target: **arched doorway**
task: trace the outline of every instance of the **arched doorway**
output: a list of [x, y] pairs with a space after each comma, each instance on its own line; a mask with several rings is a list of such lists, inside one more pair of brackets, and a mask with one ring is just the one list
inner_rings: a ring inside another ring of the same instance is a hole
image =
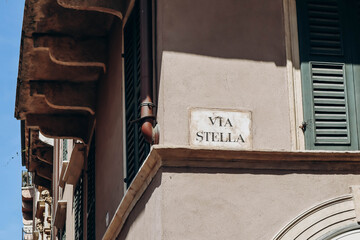
[[309, 209], [298, 216], [282, 229], [273, 239], [274, 240], [319, 240], [360, 240], [360, 226], [357, 221], [353, 194], [348, 194], [321, 203]]
[[[327, 237], [320, 238], [320, 240], [359, 240], [360, 238], [360, 231], [359, 226], [353, 225], [351, 226], [349, 226], [346, 230], [346, 228], [328, 235]], [[357, 229], [354, 229], [355, 228]]]

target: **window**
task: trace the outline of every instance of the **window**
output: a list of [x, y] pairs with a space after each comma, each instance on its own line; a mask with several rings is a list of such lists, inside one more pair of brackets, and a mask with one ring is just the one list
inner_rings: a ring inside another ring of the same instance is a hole
[[68, 158], [68, 141], [67, 139], [63, 139], [63, 146], [62, 144], [63, 148], [63, 152], [62, 157], [63, 155], [63, 160], [62, 160], [63, 162], [66, 161], [70, 160]]
[[360, 31], [357, 26], [360, 21], [360, 0], [297, 0], [297, 6], [299, 41], [303, 97], [305, 145], [306, 149], [353, 150], [358, 149], [358, 111], [355, 104], [359, 102], [360, 94], [359, 90], [360, 70], [358, 65], [360, 57]]
[[[124, 30], [124, 45], [125, 91], [125, 107], [126, 129], [126, 176], [125, 181], [128, 187], [131, 183], [149, 152], [150, 146], [144, 138], [141, 131], [140, 108], [141, 99], [140, 95], [141, 87], [141, 76], [142, 74], [140, 65], [142, 61], [147, 61], [150, 65], [152, 61], [151, 59], [145, 59], [140, 49], [141, 42], [140, 33], [141, 28], [140, 25], [140, 1], [138, 0], [135, 5], [126, 23]], [[148, 26], [142, 26], [145, 27], [152, 27], [151, 17], [147, 22]], [[151, 7], [148, 7], [146, 10], [151, 14]], [[151, 1], [147, 0], [146, 1], [150, 6]]]

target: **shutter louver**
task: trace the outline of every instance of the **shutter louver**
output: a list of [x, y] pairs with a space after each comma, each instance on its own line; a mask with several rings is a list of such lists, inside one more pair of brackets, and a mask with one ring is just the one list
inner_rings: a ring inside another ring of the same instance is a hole
[[74, 192], [74, 199], [73, 203], [74, 215], [74, 224], [75, 240], [82, 240], [83, 238], [83, 183], [82, 178], [81, 176]]
[[96, 201], [95, 190], [95, 150], [96, 152], [95, 145], [95, 133], [94, 133], [91, 144], [88, 156], [87, 178], [87, 232], [87, 239], [90, 240], [95, 240], [96, 236], [95, 235], [95, 205]]
[[311, 65], [311, 75], [313, 87], [313, 93], [315, 129], [315, 144], [335, 145], [340, 144], [350, 144], [349, 130], [348, 121], [349, 123], [348, 114], [345, 77], [344, 74], [344, 64], [336, 64], [312, 62]]
[[317, 55], [323, 55], [327, 56], [332, 55], [336, 55], [340, 56], [343, 55], [342, 43], [341, 34], [341, 29], [338, 8], [337, 1], [325, 0], [327, 1], [309, 1], [307, 5], [308, 9], [309, 26], [310, 54]]
[[126, 131], [126, 162], [127, 170], [126, 183], [128, 187], [136, 175], [141, 165], [145, 159], [149, 151], [150, 146], [145, 140], [141, 132], [141, 121], [137, 121], [140, 117], [140, 105], [141, 101], [140, 97], [141, 85], [140, 87], [141, 77], [140, 65], [141, 61], [140, 44], [140, 10], [138, 1], [137, 0], [124, 29], [124, 53], [125, 83], [125, 97]]

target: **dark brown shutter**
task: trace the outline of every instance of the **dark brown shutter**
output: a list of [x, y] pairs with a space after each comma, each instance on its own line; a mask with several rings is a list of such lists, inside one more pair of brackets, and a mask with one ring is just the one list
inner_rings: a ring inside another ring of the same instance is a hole
[[150, 146], [145, 140], [141, 132], [141, 121], [137, 121], [140, 117], [140, 78], [141, 74], [140, 69], [141, 58], [140, 45], [140, 12], [139, 1], [136, 1], [133, 9], [131, 13], [124, 29], [124, 55], [125, 77], [125, 97], [126, 131], [126, 158], [127, 175], [125, 181], [128, 187], [129, 186], [145, 159], [149, 151]]
[[81, 176], [75, 189], [74, 194], [73, 206], [74, 212], [74, 224], [75, 240], [83, 240], [83, 180], [82, 176]]
[[88, 157], [87, 174], [87, 228], [87, 240], [95, 240], [96, 236], [95, 235], [95, 205], [96, 201], [95, 188], [95, 153], [96, 149], [95, 142], [95, 133], [94, 133], [89, 151]]

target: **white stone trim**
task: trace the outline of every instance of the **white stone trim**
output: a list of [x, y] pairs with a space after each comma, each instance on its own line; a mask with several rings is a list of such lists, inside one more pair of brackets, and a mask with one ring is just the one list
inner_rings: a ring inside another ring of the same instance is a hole
[[360, 186], [358, 185], [356, 186], [352, 186], [350, 187], [353, 197], [355, 206], [355, 210], [357, 223], [359, 223], [360, 225]]
[[285, 36], [286, 51], [287, 65], [286, 63], [288, 84], [289, 96], [290, 118], [291, 135], [292, 145], [291, 143], [292, 150], [305, 150], [305, 144], [304, 135], [302, 131], [299, 127], [303, 121], [302, 87], [301, 83], [300, 64], [299, 49], [298, 40], [296, 6], [296, 0], [283, 0], [284, 14]]
[[342, 196], [328, 200], [313, 207], [298, 216], [281, 230], [272, 240], [283, 240], [306, 239], [317, 239], [333, 231], [344, 228], [355, 223], [356, 223], [356, 216], [354, 199], [352, 194]]
[[[102, 239], [105, 240], [116, 239], [131, 212], [161, 167], [211, 168], [232, 169], [245, 169], [264, 170], [268, 171], [275, 170], [286, 170], [295, 172], [312, 171], [310, 172], [322, 171], [330, 171], [334, 174], [338, 171], [360, 171], [360, 152], [335, 152], [313, 151], [292, 152], [278, 151], [244, 151], [232, 150], [208, 149], [185, 146], [176, 146], [154, 145], [151, 149], [150, 153], [139, 170], [133, 181], [125, 193]], [[348, 210], [350, 203], [350, 214], [351, 219], [356, 219], [354, 207], [351, 194], [344, 196], [319, 205], [310, 210], [310, 213], [318, 211], [325, 207], [329, 207], [336, 202], [347, 202], [345, 206]], [[289, 225], [284, 228], [277, 236], [281, 236], [285, 233], [295, 224], [295, 225], [308, 215], [308, 211], [297, 218]], [[290, 240], [290, 238], [278, 238], [272, 240]]]

